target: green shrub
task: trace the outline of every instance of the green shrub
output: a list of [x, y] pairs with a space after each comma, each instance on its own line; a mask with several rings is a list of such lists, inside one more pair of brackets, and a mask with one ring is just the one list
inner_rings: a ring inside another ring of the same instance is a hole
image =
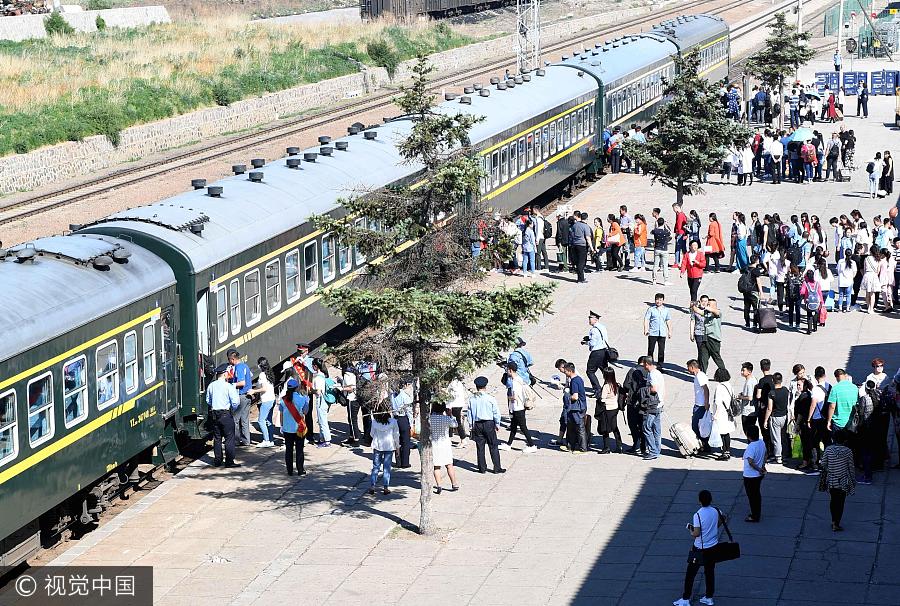
[[86, 6], [87, 10], [105, 10], [113, 8], [114, 4], [111, 0], [88, 0]]
[[211, 88], [211, 92], [213, 99], [218, 106], [228, 106], [232, 103], [239, 100], [240, 97], [233, 82], [219, 81], [212, 84]]
[[107, 27], [106, 23], [102, 16], [98, 14], [95, 20], [96, 27], [99, 32], [105, 31]]
[[400, 62], [400, 56], [387, 42], [380, 40], [367, 42], [366, 49], [367, 53], [375, 65], [385, 68], [390, 79], [394, 78], [398, 66]]
[[65, 20], [60, 13], [54, 12], [44, 20], [44, 27], [48, 35], [71, 35], [75, 33], [74, 28], [69, 24]]

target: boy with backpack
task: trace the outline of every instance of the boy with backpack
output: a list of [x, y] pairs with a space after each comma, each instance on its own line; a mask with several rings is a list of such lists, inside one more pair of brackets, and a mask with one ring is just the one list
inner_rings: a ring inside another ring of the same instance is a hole
[[819, 323], [820, 308], [822, 304], [822, 293], [820, 284], [815, 278], [814, 270], [808, 270], [805, 274], [800, 290], [800, 295], [803, 299], [807, 314], [807, 321], [808, 323], [807, 334], [816, 331]]

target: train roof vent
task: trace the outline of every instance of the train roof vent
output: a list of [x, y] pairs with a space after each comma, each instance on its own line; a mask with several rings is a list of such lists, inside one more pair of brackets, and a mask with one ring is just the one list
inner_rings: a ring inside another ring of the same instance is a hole
[[572, 51], [572, 53], [573, 57], [577, 56], [584, 51], [580, 48], [576, 47], [574, 47]]
[[23, 248], [15, 251], [16, 261], [20, 263], [24, 263], [30, 260], [33, 260], [36, 255], [37, 255], [37, 251], [32, 244], [28, 244]]
[[321, 146], [319, 152], [322, 156], [328, 157], [332, 156], [334, 149], [333, 147], [329, 146]]
[[207, 188], [207, 192], [210, 197], [219, 198], [223, 195], [223, 186], [210, 186]]
[[609, 46], [604, 46], [602, 49], [603, 52], [608, 52], [610, 50]]
[[357, 127], [353, 126], [349, 126], [351, 127], [348, 127], [348, 134], [352, 136], [357, 135], [360, 131]]
[[159, 203], [149, 206], [137, 207], [116, 213], [87, 225], [123, 221], [133, 221], [152, 224], [178, 231], [189, 229], [191, 225], [201, 224], [209, 221], [209, 216], [200, 211], [175, 204]]
[[505, 81], [507, 88], [515, 88], [516, 84], [514, 80], [512, 79], [510, 79]]
[[478, 82], [475, 82], [472, 87], [475, 91], [479, 91], [483, 89], [483, 87], [482, 83]]
[[501, 82], [496, 85], [497, 90], [505, 90], [508, 88], [507, 87], [506, 83]]
[[289, 169], [299, 169], [302, 162], [302, 160], [298, 158], [287, 158], [286, 164]]
[[331, 143], [332, 137], [323, 135], [318, 137], [318, 141], [320, 145], [326, 145], [330, 143]]
[[340, 151], [347, 151], [349, 146], [349, 142], [345, 141], [337, 141], [335, 144], [336, 149]]
[[363, 137], [367, 140], [374, 140], [376, 139], [378, 135], [377, 131], [371, 130], [367, 131], [366, 130]]
[[523, 84], [524, 80], [523, 76], [519, 75], [514, 78], [514, 82], [517, 84]]
[[591, 61], [590, 65], [595, 67], [599, 67], [601, 64], [601, 62], [597, 60], [593, 60], [595, 61]]
[[120, 247], [113, 251], [112, 256], [113, 261], [119, 264], [123, 264], [127, 263], [132, 253], [127, 249], [123, 247]]
[[465, 87], [464, 88], [464, 94], [468, 95], [473, 94], [475, 90], [473, 86], [467, 86]]
[[562, 62], [563, 61], [567, 61], [569, 58], [569, 56], [565, 54], [561, 57]]
[[265, 159], [259, 158], [255, 159], [251, 159], [251, 166], [254, 168], [262, 168], [265, 164]]
[[263, 181], [264, 173], [261, 171], [251, 171], [248, 176], [250, 181], [253, 182], [258, 183]]
[[291, 146], [293, 147], [288, 147], [286, 148], [286, 152], [288, 156], [295, 156], [299, 154], [300, 152], [300, 148], [295, 146]]
[[524, 82], [530, 82], [532, 78], [530, 73], [526, 73], [524, 74], [523, 74], [522, 78]]
[[600, 51], [597, 49], [593, 49], [591, 52], [592, 55], [594, 56], [598, 55]]
[[455, 93], [448, 92], [444, 94], [444, 99], [447, 101], [451, 101], [455, 100], [457, 96]]
[[543, 77], [546, 73], [546, 70], [542, 68], [538, 68], [536, 71], [537, 76]]
[[307, 152], [303, 154], [303, 157], [304, 161], [309, 162], [315, 162], [318, 154], [315, 152]]
[[595, 42], [594, 48], [597, 49], [601, 48], [603, 45], [602, 43], [598, 42], [596, 44]]
[[471, 97], [466, 95], [464, 95], [460, 97], [460, 103], [463, 104], [471, 105], [472, 101]]
[[480, 96], [485, 97], [489, 97], [490, 95], [490, 90], [488, 89], [481, 89], [479, 92]]
[[495, 85], [499, 83], [500, 82], [500, 78], [495, 76], [490, 78], [490, 83], [491, 85]]
[[206, 179], [191, 179], [191, 186], [196, 190], [203, 189], [207, 183]]
[[247, 171], [247, 166], [244, 164], [234, 164], [236, 165], [232, 165], [232, 170], [235, 175], [243, 174]]

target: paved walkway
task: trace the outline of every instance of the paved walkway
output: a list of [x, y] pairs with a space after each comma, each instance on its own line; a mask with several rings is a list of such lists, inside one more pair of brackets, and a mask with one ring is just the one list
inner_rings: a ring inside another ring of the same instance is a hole
[[[665, 435], [663, 457], [651, 464], [627, 455], [568, 455], [547, 446], [557, 427], [559, 394], [547, 394], [528, 418], [542, 448], [534, 455], [521, 453], [521, 442], [503, 456], [505, 476], [473, 474], [474, 449], [458, 450], [461, 491], [433, 497], [441, 535], [423, 539], [408, 529], [418, 520], [417, 474], [396, 473], [397, 490], [389, 497], [364, 495], [370, 453], [339, 448], [307, 450], [309, 475], [300, 480], [284, 476], [280, 451], [242, 451], [242, 469], [214, 469], [199, 461], [58, 558], [57, 564], [147, 564], [155, 566], [156, 602], [160, 606], [305, 603], [312, 604], [515, 604], [665, 605], [679, 594], [689, 541], [684, 527], [695, 507], [697, 491], [711, 489], [717, 505], [732, 516], [732, 528], [744, 557], [718, 567], [716, 597], [722, 605], [900, 604], [900, 581], [895, 571], [900, 554], [899, 472], [878, 473], [872, 486], [862, 486], [848, 499], [844, 533], [831, 533], [826, 497], [815, 490], [816, 479], [777, 466], [764, 481], [764, 522], [746, 525], [739, 457], [727, 462], [680, 459]], [[890, 373], [900, 364], [900, 320], [859, 313], [836, 315], [813, 336], [785, 330], [763, 336], [743, 330], [733, 274], [706, 275], [701, 289], [724, 301], [723, 356], [735, 376], [741, 361], [769, 357], [785, 375], [796, 361], [830, 370], [843, 365], [859, 378], [868, 372], [868, 360], [877, 354], [887, 359]], [[587, 286], [553, 274], [538, 279], [559, 281], [554, 312], [524, 330], [540, 376], [549, 376], [556, 357], [575, 360], [582, 372], [587, 353], [579, 343], [586, 330], [587, 308], [599, 310], [624, 361], [645, 353], [639, 322], [655, 290], [644, 273], [590, 274]], [[718, 210], [726, 227], [732, 209], [817, 213], [823, 219], [858, 207], [867, 218], [887, 210], [888, 202], [865, 198], [865, 174], [860, 170], [849, 184], [709, 186], [707, 194], [687, 202], [702, 213]], [[604, 179], [572, 201], [574, 206], [593, 215], [611, 213], [622, 201], [648, 216], [653, 205], [669, 211], [672, 193], [642, 177], [621, 175]], [[848, 119], [859, 137], [858, 165], [877, 149], [898, 148], [898, 134], [881, 124], [893, 121], [893, 99], [872, 98], [870, 121]], [[687, 287], [676, 276], [665, 292], [674, 312], [674, 336], [667, 348], [667, 360], [680, 366], [696, 352], [687, 335]], [[672, 419], [688, 419], [692, 388], [681, 372], [667, 376], [667, 408]], [[737, 452], [744, 447], [740, 438], [732, 443]]]

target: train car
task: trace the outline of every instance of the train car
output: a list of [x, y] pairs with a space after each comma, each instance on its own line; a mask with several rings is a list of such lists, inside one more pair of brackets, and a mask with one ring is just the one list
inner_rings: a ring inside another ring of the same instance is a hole
[[652, 33], [669, 38], [678, 48], [680, 53], [685, 54], [697, 50], [700, 56], [699, 74], [712, 82], [721, 81], [728, 78], [730, 62], [730, 42], [728, 25], [721, 17], [704, 14], [680, 16], [677, 19], [666, 21], [653, 28]]
[[175, 277], [169, 268], [150, 252], [127, 242], [108, 237], [71, 235], [45, 238], [2, 252], [0, 260], [0, 306], [0, 332], [0, 513], [0, 565], [11, 566], [27, 559], [45, 541], [73, 522], [91, 523], [123, 484], [133, 478], [138, 464], [176, 455], [172, 429], [165, 427], [177, 382], [170, 328], [175, 297]]
[[[80, 233], [106, 234], [127, 239], [155, 253], [175, 271], [180, 305], [177, 341], [184, 355], [179, 403], [186, 428], [194, 435], [202, 434], [199, 424], [207, 413], [202, 397], [210, 361], [222, 362], [228, 349], [234, 348], [246, 355], [253, 368], [257, 355], [277, 359], [291, 353], [296, 342], [317, 342], [341, 322], [319, 302], [318, 288], [341, 286], [351, 280], [368, 261], [358, 251], [339, 244], [334, 236], [317, 230], [309, 218], [318, 214], [345, 215], [340, 199], [408, 181], [421, 172], [421, 167], [404, 163], [394, 144], [409, 133], [410, 120], [397, 120], [370, 130], [335, 141], [323, 137], [321, 147], [304, 151], [290, 147], [288, 157], [265, 165], [260, 158], [248, 174], [244, 165], [233, 167], [237, 174], [207, 187], [182, 194], [159, 203], [116, 213], [82, 229]], [[368, 229], [379, 230], [379, 225], [369, 222]]]
[[362, 19], [367, 20], [390, 15], [402, 18], [420, 15], [426, 15], [434, 17], [447, 17], [496, 8], [515, 5], [515, 0], [360, 0], [360, 14]]

